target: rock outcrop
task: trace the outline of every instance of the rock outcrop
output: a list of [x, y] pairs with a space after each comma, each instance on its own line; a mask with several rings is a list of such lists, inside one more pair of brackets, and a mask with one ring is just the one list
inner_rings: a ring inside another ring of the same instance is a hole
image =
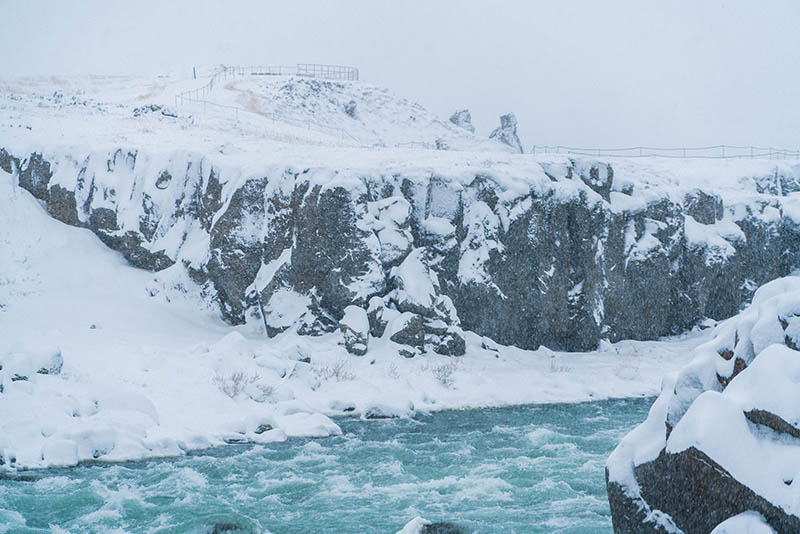
[[494, 139], [512, 148], [517, 152], [524, 153], [523, 148], [517, 133], [517, 121], [516, 116], [512, 113], [511, 113], [500, 116], [500, 126], [491, 132], [489, 138]]
[[462, 109], [455, 112], [450, 118], [450, 122], [461, 128], [465, 129], [471, 133], [474, 133], [475, 129], [471, 122], [471, 115], [468, 109]]
[[359, 356], [363, 355], [367, 353], [369, 334], [369, 322], [366, 311], [362, 308], [354, 305], [350, 305], [345, 308], [343, 317], [339, 322], [339, 327], [342, 332], [346, 349], [350, 353]]
[[646, 421], [619, 444], [607, 464], [607, 486], [616, 534], [678, 532], [689, 534], [727, 531], [738, 523], [761, 524], [765, 532], [787, 533], [800, 532], [800, 487], [796, 478], [800, 470], [800, 409], [796, 400], [800, 397], [800, 277], [789, 277], [770, 282], [756, 292], [752, 305], [744, 312], [720, 325], [713, 340], [697, 348], [695, 359], [675, 377], [668, 377]]
[[[337, 331], [349, 305], [359, 307], [368, 315], [369, 335], [403, 343], [409, 356], [429, 351], [457, 355], [464, 352], [464, 329], [506, 344], [533, 349], [543, 344], [555, 349], [592, 350], [600, 339], [651, 339], [684, 331], [706, 316], [720, 319], [734, 315], [759, 285], [789, 273], [800, 261], [800, 226], [794, 212], [796, 179], [790, 166], [778, 166], [773, 174], [748, 178], [752, 194], [725, 198], [713, 190], [636, 187], [647, 170], [632, 163], [615, 165], [591, 159], [563, 157], [500, 169], [439, 170], [404, 168], [395, 172], [278, 166], [247, 174], [230, 161], [181, 152], [158, 155], [123, 149], [77, 156], [59, 153], [14, 155], [0, 148], [0, 166], [43, 204], [52, 216], [68, 224], [88, 228], [133, 265], [158, 272], [159, 287], [197, 287], [230, 324], [259, 323], [270, 337], [290, 329], [309, 336]], [[353, 337], [351, 349], [361, 345]]]

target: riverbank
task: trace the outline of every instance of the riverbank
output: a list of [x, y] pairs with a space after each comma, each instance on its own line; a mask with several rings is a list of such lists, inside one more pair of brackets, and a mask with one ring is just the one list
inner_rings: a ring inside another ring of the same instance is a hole
[[17, 534], [39, 534], [43, 532], [180, 532], [208, 534], [216, 525], [229, 525], [237, 534], [274, 533], [289, 534], [359, 532], [381, 534], [397, 532], [414, 517], [421, 516], [433, 522], [451, 522], [475, 534], [496, 532], [598, 534], [611, 533], [610, 514], [604, 488], [603, 465], [608, 453], [621, 436], [646, 416], [652, 398], [571, 404], [554, 404], [465, 411], [445, 411], [409, 419], [363, 421], [353, 418], [335, 419], [344, 434], [326, 439], [293, 439], [284, 443], [226, 446], [171, 459], [26, 472], [24, 481], [0, 480], [0, 522]]
[[[341, 431], [329, 416], [348, 413], [366, 417], [409, 416], [420, 411], [556, 402], [572, 402], [658, 394], [662, 375], [686, 364], [704, 332], [665, 341], [608, 343], [600, 352], [560, 353], [541, 348], [534, 352], [500, 345], [468, 333], [466, 355], [455, 358], [431, 353], [404, 359], [387, 341], [383, 347], [373, 344], [367, 357], [348, 355], [338, 332], [316, 337], [287, 334], [268, 340], [254, 326], [231, 328], [190, 287], [175, 281], [168, 287], [155, 281], [153, 274], [130, 267], [119, 254], [109, 250], [89, 231], [71, 227], [52, 219], [29, 193], [13, 185], [10, 176], [2, 172], [0, 194], [5, 209], [0, 214], [0, 242], [5, 253], [0, 256], [0, 354], [3, 359], [0, 445], [4, 469], [64, 466], [90, 459], [116, 461], [176, 455], [225, 443], [282, 441], [290, 437], [331, 436]], [[48, 374], [38, 373], [52, 364], [59, 368]]]

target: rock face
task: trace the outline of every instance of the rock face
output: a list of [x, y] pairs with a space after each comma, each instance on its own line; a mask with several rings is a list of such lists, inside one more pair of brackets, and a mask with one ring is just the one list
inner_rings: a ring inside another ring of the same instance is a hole
[[680, 531], [687, 534], [730, 531], [731, 525], [742, 523], [762, 524], [766, 532], [788, 533], [800, 531], [800, 487], [795, 479], [800, 467], [800, 409], [796, 400], [800, 397], [800, 277], [789, 277], [770, 282], [757, 291], [749, 309], [719, 326], [713, 340], [697, 348], [695, 359], [675, 377], [666, 379], [661, 393], [646, 421], [619, 444], [607, 464], [607, 482], [615, 533], [655, 533]]
[[455, 112], [450, 118], [450, 122], [461, 128], [465, 129], [471, 133], [474, 133], [475, 129], [471, 122], [471, 115], [468, 109], [462, 109]]
[[[494, 171], [491, 167], [454, 172], [451, 168], [386, 171], [273, 166], [257, 174], [245, 174], [235, 163], [183, 152], [155, 155], [132, 150], [70, 154], [14, 155], [0, 148], [0, 167], [40, 201], [52, 216], [68, 224], [87, 228], [137, 267], [153, 270], [162, 285], [186, 289], [191, 284], [233, 324], [256, 322], [271, 336], [290, 329], [309, 336], [343, 330], [340, 323], [350, 305], [367, 313], [370, 336], [401, 339], [409, 356], [429, 351], [458, 356], [465, 351], [464, 329], [499, 342], [532, 349], [544, 344], [554, 349], [592, 350], [600, 339], [650, 339], [683, 331], [704, 317], [724, 318], [734, 315], [760, 284], [785, 275], [800, 263], [800, 227], [792, 215], [798, 183], [792, 167], [780, 166], [774, 173], [747, 179], [753, 195], [724, 198], [715, 192], [635, 186], [648, 171], [631, 163], [616, 165], [591, 159], [563, 157]], [[350, 346], [358, 350], [360, 330]]]
[[516, 116], [512, 113], [511, 113], [500, 116], [500, 126], [491, 132], [489, 139], [495, 139], [500, 142], [511, 147], [520, 153], [524, 153], [520, 140], [517, 133], [517, 121]]

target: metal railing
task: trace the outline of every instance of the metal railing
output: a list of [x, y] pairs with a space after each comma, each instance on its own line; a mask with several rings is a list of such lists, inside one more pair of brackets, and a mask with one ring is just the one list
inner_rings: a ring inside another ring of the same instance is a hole
[[568, 154], [607, 157], [654, 157], [688, 159], [753, 159], [757, 158], [774, 159], [800, 159], [800, 149], [795, 150], [782, 148], [750, 146], [724, 145], [717, 145], [701, 147], [662, 148], [652, 147], [598, 148], [586, 148], [555, 145], [533, 145], [532, 154]]
[[[290, 125], [294, 127], [318, 133], [337, 139], [341, 142], [348, 142], [361, 143], [358, 139], [344, 129], [318, 123], [309, 119], [299, 120], [277, 113], [266, 113], [231, 105], [221, 104], [209, 101], [205, 97], [211, 93], [219, 81], [237, 77], [257, 76], [292, 75], [315, 77], [329, 79], [337, 79], [358, 80], [358, 69], [351, 67], [328, 65], [299, 64], [295, 67], [285, 66], [250, 66], [220, 67], [211, 76], [209, 82], [198, 88], [178, 93], [175, 97], [176, 107], [182, 105], [193, 105], [199, 110], [202, 105], [202, 112], [207, 114], [209, 110], [216, 110], [225, 113], [235, 120], [239, 121], [240, 115], [255, 116], [272, 121], [273, 127], [278, 122]], [[341, 76], [350, 76], [345, 78]]]
[[308, 76], [326, 79], [342, 80], [359, 81], [359, 73], [358, 69], [354, 67], [334, 65], [314, 64], [297, 64], [296, 74], [300, 76]]

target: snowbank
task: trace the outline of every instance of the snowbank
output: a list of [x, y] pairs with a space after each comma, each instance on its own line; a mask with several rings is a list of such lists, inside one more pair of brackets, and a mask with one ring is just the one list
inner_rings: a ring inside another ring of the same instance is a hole
[[[666, 514], [682, 531], [709, 531], [729, 516], [751, 510], [763, 515], [767, 531], [789, 532], [800, 528], [800, 491], [795, 479], [800, 469], [800, 414], [796, 401], [800, 396], [800, 360], [798, 352], [800, 337], [800, 277], [792, 276], [770, 282], [757, 291], [749, 309], [716, 327], [713, 339], [697, 347], [693, 361], [678, 373], [665, 379], [661, 394], [643, 424], [626, 436], [607, 461], [607, 472], [613, 517], [617, 527], [637, 525], [644, 532], [656, 531], [652, 518], [654, 513]], [[720, 532], [740, 532], [733, 529], [755, 524], [750, 514], [718, 528]]]
[[9, 175], [0, 172], [0, 274], [0, 385], [0, 454], [3, 470], [68, 465], [87, 460], [114, 461], [184, 454], [194, 449], [239, 442], [270, 442], [296, 436], [320, 437], [340, 433], [332, 416], [407, 417], [421, 411], [540, 402], [571, 402], [603, 398], [655, 394], [662, 369], [678, 367], [689, 349], [701, 340], [697, 336], [662, 342], [623, 342], [605, 347], [605, 352], [566, 354], [504, 347], [467, 332], [467, 353], [459, 359], [435, 354], [409, 359], [399, 355], [398, 346], [386, 338], [371, 339], [369, 356], [357, 359], [346, 352], [341, 331], [314, 338], [291, 333], [267, 340], [258, 325], [229, 327], [187, 279], [179, 286], [156, 291], [152, 273], [130, 267], [119, 254], [108, 249], [90, 231], [69, 226], [52, 219], [27, 191], [14, 186]]

